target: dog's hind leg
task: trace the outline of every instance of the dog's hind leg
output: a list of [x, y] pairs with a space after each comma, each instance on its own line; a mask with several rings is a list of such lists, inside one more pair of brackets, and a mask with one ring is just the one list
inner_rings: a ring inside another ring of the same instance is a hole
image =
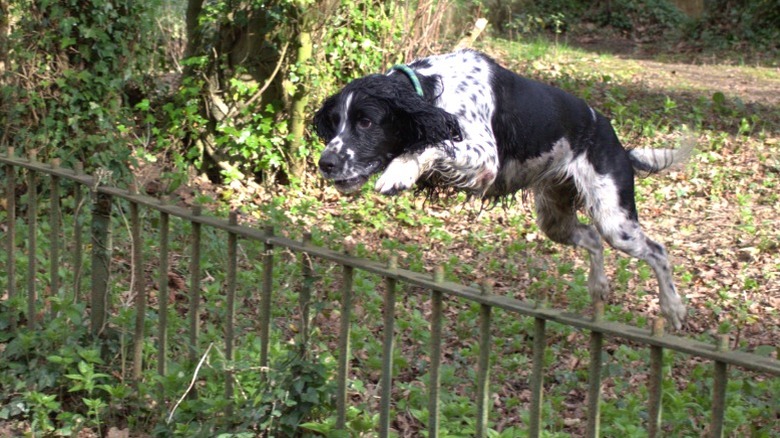
[[634, 199], [633, 173], [617, 173], [588, 180], [589, 185], [582, 184], [581, 195], [586, 208], [602, 238], [613, 247], [629, 255], [644, 261], [650, 265], [656, 276], [659, 287], [659, 300], [662, 313], [676, 329], [680, 329], [686, 314], [686, 308], [676, 291], [672, 278], [672, 268], [669, 262], [667, 252], [663, 246], [647, 237], [642, 230], [638, 221]]
[[661, 311], [676, 329], [680, 329], [686, 314], [686, 308], [676, 290], [672, 277], [672, 269], [667, 252], [663, 246], [647, 237], [636, 220], [625, 218], [624, 222], [617, 227], [599, 228], [605, 240], [613, 247], [625, 253], [644, 261], [649, 264], [655, 273], [659, 287], [659, 298]]
[[593, 300], [605, 300], [609, 292], [609, 283], [604, 270], [603, 246], [599, 234], [593, 226], [581, 223], [577, 218], [577, 193], [570, 181], [557, 186], [538, 187], [534, 192], [537, 216], [537, 222], [541, 230], [552, 240], [556, 242], [584, 248], [590, 253], [590, 270], [588, 278], [588, 290]]

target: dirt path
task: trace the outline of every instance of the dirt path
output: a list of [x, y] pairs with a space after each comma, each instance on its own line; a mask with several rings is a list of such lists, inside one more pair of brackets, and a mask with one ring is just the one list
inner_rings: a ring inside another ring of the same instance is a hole
[[739, 97], [745, 104], [750, 103], [777, 106], [780, 102], [780, 69], [764, 67], [738, 67], [718, 65], [701, 65], [678, 63], [668, 63], [641, 59], [632, 61], [641, 66], [643, 79], [653, 88], [669, 88], [712, 93], [719, 90], [725, 94]]
[[761, 64], [749, 65], [733, 56], [722, 55], [706, 55], [684, 46], [678, 47], [676, 51], [651, 44], [641, 44], [622, 38], [602, 38], [574, 37], [567, 42], [574, 47], [593, 53], [614, 55], [617, 59], [615, 67], [624, 68], [628, 65], [641, 73], [637, 74], [651, 87], [679, 91], [690, 91], [709, 94], [720, 91], [727, 95], [739, 98], [743, 103], [775, 106], [780, 105], [780, 64], [777, 60], [765, 59]]

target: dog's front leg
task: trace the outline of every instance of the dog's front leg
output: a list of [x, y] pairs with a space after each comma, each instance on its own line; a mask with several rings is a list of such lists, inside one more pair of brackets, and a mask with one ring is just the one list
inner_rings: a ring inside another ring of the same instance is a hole
[[430, 148], [419, 152], [403, 154], [393, 159], [377, 181], [375, 186], [375, 190], [386, 195], [394, 195], [402, 191], [410, 189], [423, 174], [430, 170], [438, 159], [446, 157], [445, 153], [438, 149]]

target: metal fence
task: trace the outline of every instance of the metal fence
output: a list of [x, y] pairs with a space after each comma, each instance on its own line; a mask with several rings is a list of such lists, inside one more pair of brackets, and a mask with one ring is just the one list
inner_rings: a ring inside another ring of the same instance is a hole
[[[260, 366], [268, 366], [275, 250], [281, 248], [316, 259], [332, 262], [342, 267], [341, 305], [336, 402], [338, 429], [346, 428], [350, 353], [350, 316], [353, 309], [353, 280], [357, 269], [385, 278], [383, 355], [382, 362], [379, 437], [390, 436], [390, 423], [396, 292], [399, 282], [429, 290], [432, 298], [428, 432], [431, 438], [439, 435], [439, 398], [441, 361], [443, 300], [446, 296], [479, 304], [479, 355], [477, 369], [476, 436], [487, 437], [492, 310], [496, 308], [534, 319], [531, 378], [529, 384], [531, 395], [529, 437], [539, 437], [542, 431], [542, 402], [547, 322], [554, 322], [590, 332], [590, 357], [587, 405], [587, 437], [599, 437], [602, 376], [602, 355], [605, 335], [645, 345], [650, 351], [650, 372], [647, 429], [650, 437], [661, 436], [662, 362], [666, 349], [710, 360], [714, 368], [710, 433], [714, 438], [723, 436], [727, 370], [731, 366], [780, 377], [780, 360], [729, 349], [728, 336], [724, 334], [711, 344], [664, 333], [663, 319], [656, 319], [648, 329], [603, 320], [603, 302], [594, 303], [593, 318], [548, 307], [543, 299], [536, 302], [526, 302], [492, 294], [489, 284], [476, 288], [444, 281], [443, 271], [438, 269], [430, 276], [398, 268], [394, 258], [387, 265], [309, 244], [310, 236], [298, 241], [274, 235], [272, 226], [262, 230], [238, 225], [236, 214], [231, 214], [228, 220], [202, 215], [199, 207], [186, 209], [140, 194], [132, 187], [126, 190], [101, 184], [102, 175], [86, 175], [80, 170], [63, 169], [56, 161], [48, 165], [37, 161], [35, 155], [19, 159], [10, 147], [0, 158], [5, 170], [7, 215], [6, 236], [8, 295], [10, 299], [17, 298], [16, 277], [25, 275], [28, 324], [34, 324], [39, 303], [49, 298], [39, 296], [34, 281], [39, 268], [36, 259], [37, 188], [46, 182], [38, 177], [47, 174], [50, 186], [49, 291], [58, 291], [61, 287], [57, 270], [61, 259], [61, 180], [76, 182], [74, 194], [76, 209], [83, 204], [92, 207], [88, 239], [91, 250], [90, 312], [92, 334], [98, 335], [106, 324], [111, 258], [110, 232], [114, 199], [121, 199], [129, 203], [132, 250], [132, 281], [137, 319], [133, 339], [133, 379], [141, 379], [145, 312], [147, 297], [143, 279], [140, 208], [159, 211], [159, 292], [161, 297], [167, 297], [168, 277], [169, 227], [171, 215], [191, 223], [189, 286], [189, 357], [194, 364], [198, 359], [199, 322], [202, 274], [200, 266], [202, 226], [211, 227], [227, 234], [225, 349], [226, 360], [232, 360], [234, 352], [235, 305], [238, 239], [250, 239], [264, 244], [260, 320]], [[26, 169], [28, 233], [26, 251], [29, 256], [26, 274], [16, 273], [16, 186], [18, 169]], [[168, 300], [159, 298], [158, 351], [158, 373], [165, 375], [168, 332]], [[302, 312], [308, 313], [312, 272], [310, 265], [303, 263], [301, 271], [304, 280], [300, 296]], [[73, 231], [73, 260], [82, 261], [84, 242], [78, 220]], [[228, 399], [232, 398], [234, 389], [230, 371], [225, 372], [225, 392]], [[81, 263], [75, 262], [74, 286], [78, 295], [81, 282]], [[85, 199], [82, 186], [89, 190], [89, 202]], [[305, 313], [301, 321], [309, 321]]]

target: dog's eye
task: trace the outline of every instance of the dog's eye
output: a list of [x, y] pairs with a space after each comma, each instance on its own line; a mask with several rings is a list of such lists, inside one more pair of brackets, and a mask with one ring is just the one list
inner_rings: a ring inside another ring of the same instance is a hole
[[372, 121], [366, 118], [362, 118], [358, 120], [358, 127], [362, 129], [367, 129], [371, 127], [372, 125]]

